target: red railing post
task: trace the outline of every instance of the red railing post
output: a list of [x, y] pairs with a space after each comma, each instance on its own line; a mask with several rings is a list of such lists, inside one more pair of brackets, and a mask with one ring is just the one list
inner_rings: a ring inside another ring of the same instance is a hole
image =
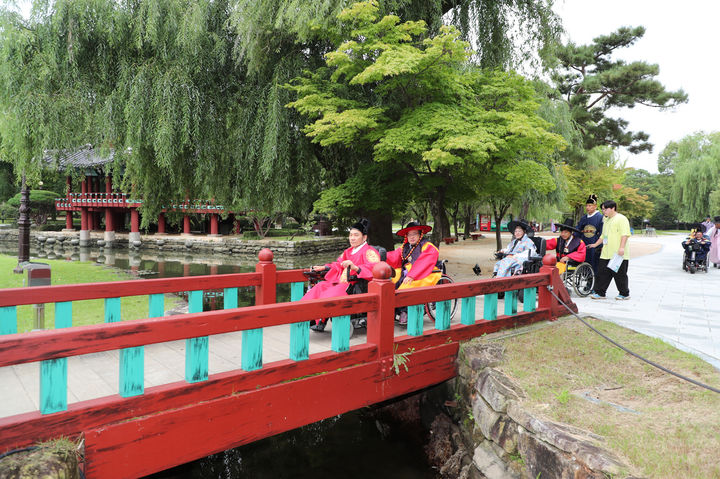
[[382, 377], [387, 377], [392, 374], [394, 335], [395, 284], [390, 281], [392, 269], [386, 262], [379, 262], [373, 268], [373, 279], [368, 286], [369, 293], [378, 295], [378, 310], [368, 312], [367, 323], [367, 343], [376, 345], [378, 349], [378, 359], [381, 363]]
[[256, 265], [255, 271], [261, 274], [261, 286], [256, 286], [255, 305], [270, 304], [276, 303], [276, 284], [277, 280], [276, 271], [276, 266], [273, 262], [273, 254], [271, 250], [267, 248], [263, 248], [258, 255], [259, 262]]
[[[564, 303], [570, 307], [574, 312], [578, 311], [577, 307], [570, 297], [556, 267], [557, 260], [553, 254], [546, 254], [543, 259], [543, 265], [539, 271], [550, 276], [550, 285], [554, 294]], [[539, 286], [539, 308], [548, 308], [551, 312], [551, 320], [554, 320], [563, 315], [569, 314], [567, 309], [555, 299], [546, 286]]]

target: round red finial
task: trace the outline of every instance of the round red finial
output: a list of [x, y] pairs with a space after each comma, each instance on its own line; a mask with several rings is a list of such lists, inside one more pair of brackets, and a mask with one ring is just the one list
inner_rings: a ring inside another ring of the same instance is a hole
[[374, 265], [372, 270], [374, 279], [385, 280], [389, 279], [392, 275], [393, 269], [385, 262], [380, 261]]
[[545, 266], [549, 266], [553, 267], [556, 265], [557, 261], [555, 255], [550, 254], [546, 254], [543, 258], [543, 265]]
[[268, 248], [264, 248], [259, 251], [258, 257], [259, 261], [264, 262], [272, 262], [273, 258], [273, 252]]

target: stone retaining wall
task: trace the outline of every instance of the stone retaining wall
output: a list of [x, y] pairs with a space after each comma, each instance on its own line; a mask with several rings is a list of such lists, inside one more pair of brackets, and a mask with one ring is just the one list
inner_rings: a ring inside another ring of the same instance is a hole
[[503, 346], [497, 343], [475, 342], [464, 345], [458, 360], [458, 376], [455, 381], [455, 401], [447, 401], [454, 409], [456, 419], [455, 423], [445, 414], [437, 415], [431, 426], [430, 443], [427, 448], [430, 458], [445, 478], [555, 478], [568, 479], [617, 477], [627, 468], [619, 459], [602, 447], [603, 438], [571, 426], [547, 420], [522, 407], [523, 391], [496, 367], [502, 362]]
[[[173, 235], [163, 236], [153, 235], [143, 236], [141, 240], [131, 244], [127, 238], [119, 237], [111, 243], [106, 243], [101, 234], [93, 233], [88, 241], [87, 247], [120, 250], [124, 249], [148, 251], [187, 252], [207, 254], [236, 255], [243, 258], [256, 259], [261, 248], [270, 248], [276, 257], [301, 256], [310, 256], [328, 253], [341, 253], [347, 246], [347, 237], [324, 237], [315, 239], [296, 241], [260, 240], [244, 240], [236, 236], [215, 238], [200, 236], [183, 236]], [[36, 248], [48, 249], [74, 247], [80, 247], [79, 233], [75, 232], [45, 232], [31, 231], [31, 245]], [[1, 229], [0, 234], [0, 242], [17, 248], [18, 229]]]

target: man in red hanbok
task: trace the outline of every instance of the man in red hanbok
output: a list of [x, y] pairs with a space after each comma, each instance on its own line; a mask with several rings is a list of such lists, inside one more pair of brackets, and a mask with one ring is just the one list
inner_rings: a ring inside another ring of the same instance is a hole
[[[367, 243], [367, 237], [369, 226], [369, 221], [363, 218], [351, 226], [348, 237], [350, 245], [335, 262], [323, 265], [313, 266], [313, 270], [317, 272], [326, 271], [323, 281], [316, 284], [303, 296], [302, 300], [344, 296], [348, 294], [347, 290], [349, 286], [355, 283], [354, 277], [372, 281], [372, 266], [381, 260], [378, 251]], [[328, 318], [315, 321], [311, 321], [311, 328], [315, 331], [324, 331]]]
[[556, 254], [557, 262], [556, 266], [561, 274], [565, 272], [568, 262], [581, 263], [586, 260], [586, 246], [579, 236], [573, 236], [573, 233], [581, 234], [580, 230], [572, 226], [572, 219], [567, 218], [563, 224], [559, 224], [560, 238], [551, 238], [546, 243], [546, 249], [551, 250], [556, 249]]

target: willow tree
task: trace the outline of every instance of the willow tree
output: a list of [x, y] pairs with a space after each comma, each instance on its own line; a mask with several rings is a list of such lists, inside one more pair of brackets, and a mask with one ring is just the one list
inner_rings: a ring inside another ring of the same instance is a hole
[[476, 69], [469, 62], [470, 49], [454, 27], [442, 27], [437, 35], [428, 37], [425, 21], [402, 21], [394, 14], [380, 17], [376, 1], [355, 3], [339, 15], [344, 39], [337, 49], [327, 54], [327, 66], [305, 74], [292, 86], [300, 98], [289, 105], [311, 119], [304, 131], [320, 146], [342, 145], [369, 149], [375, 162], [404, 170], [406, 190], [423, 190], [431, 207], [437, 236], [450, 236], [450, 227], [446, 212], [448, 192], [478, 171], [494, 163], [514, 163], [520, 154], [548, 154], [563, 143], [561, 138], [547, 131], [548, 125], [538, 116], [533, 87], [519, 75]]
[[236, 35], [229, 25], [233, 4], [225, 0], [149, 0], [141, 2], [117, 2], [110, 0], [36, 1], [29, 20], [4, 10], [0, 39], [2, 87], [2, 153], [16, 164], [17, 170], [37, 171], [33, 158], [40, 158], [46, 149], [71, 149], [87, 143], [116, 151], [119, 162], [115, 178], [122, 178], [125, 188], [144, 198], [145, 225], [164, 204], [188, 198], [211, 198], [231, 209], [307, 212], [320, 186], [312, 181], [318, 168], [313, 164], [293, 162], [296, 157], [311, 158], [289, 114], [279, 115], [273, 110], [283, 110], [289, 93], [278, 87], [284, 79], [258, 86], [248, 77], [246, 68], [235, 61]]
[[713, 216], [718, 213], [711, 211], [711, 197], [713, 205], [717, 200], [720, 189], [720, 146], [720, 132], [708, 133], [699, 132], [685, 137], [679, 141], [669, 143], [661, 155], [665, 160], [664, 171], [673, 171], [670, 195], [671, 205], [678, 214], [678, 220], [689, 222], [697, 221], [709, 215]]

